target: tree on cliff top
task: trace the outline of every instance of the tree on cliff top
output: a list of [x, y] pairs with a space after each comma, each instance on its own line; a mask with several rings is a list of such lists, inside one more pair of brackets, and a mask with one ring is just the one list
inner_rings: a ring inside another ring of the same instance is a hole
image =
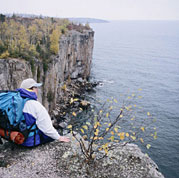
[[[5, 16], [1, 14], [0, 17], [0, 56], [8, 52], [10, 58], [11, 57], [18, 58], [22, 58], [27, 60], [31, 60], [35, 57], [41, 58], [41, 60], [44, 60], [52, 54], [57, 54], [58, 52], [58, 46], [59, 38], [62, 30], [64, 35], [67, 31], [67, 26], [70, 22], [67, 20], [61, 19], [57, 19], [51, 20], [51, 18], [25, 18], [16, 16], [10, 17], [5, 17]], [[7, 54], [6, 57], [8, 57]]]
[[56, 55], [57, 53], [58, 55], [59, 47], [59, 39], [61, 34], [60, 31], [59, 31], [56, 29], [55, 28], [52, 32], [52, 34], [50, 36], [50, 49], [51, 53]]

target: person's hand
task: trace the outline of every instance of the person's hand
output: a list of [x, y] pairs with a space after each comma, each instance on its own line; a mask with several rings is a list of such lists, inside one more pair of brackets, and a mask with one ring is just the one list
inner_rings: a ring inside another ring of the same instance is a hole
[[60, 136], [59, 141], [64, 142], [70, 142], [70, 139], [69, 138], [64, 136]]

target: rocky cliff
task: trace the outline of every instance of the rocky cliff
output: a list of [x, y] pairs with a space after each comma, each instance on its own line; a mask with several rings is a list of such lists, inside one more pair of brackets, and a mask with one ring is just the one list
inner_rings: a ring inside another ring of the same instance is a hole
[[43, 87], [41, 91], [40, 98], [47, 109], [53, 109], [57, 101], [57, 99], [60, 94], [60, 88], [64, 83], [68, 79], [72, 79], [79, 78], [88, 79], [90, 72], [92, 56], [94, 38], [94, 32], [91, 30], [84, 30], [82, 33], [72, 30], [68, 32], [68, 34], [61, 37], [59, 43], [59, 53], [55, 56], [51, 56], [48, 62], [48, 65], [44, 67], [44, 63], [39, 59], [35, 59], [33, 63], [20, 59], [0, 59], [0, 90], [12, 90], [18, 88], [23, 79], [31, 77], [35, 79], [39, 82], [43, 82]]

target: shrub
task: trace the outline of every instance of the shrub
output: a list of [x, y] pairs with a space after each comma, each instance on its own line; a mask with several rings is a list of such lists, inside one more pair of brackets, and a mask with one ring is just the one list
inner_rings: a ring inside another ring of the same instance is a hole
[[[87, 162], [94, 161], [96, 155], [102, 155], [102, 157], [107, 156], [109, 150], [116, 148], [114, 143], [123, 142], [125, 146], [125, 144], [133, 142], [139, 142], [144, 145], [148, 149], [152, 146], [144, 139], [147, 137], [155, 139], [157, 138], [156, 128], [152, 126], [155, 120], [149, 112], [147, 112], [145, 117], [141, 120], [137, 120], [137, 117], [135, 113], [137, 109], [141, 109], [135, 104], [131, 104], [132, 99], [138, 99], [141, 97], [134, 94], [130, 95], [126, 101], [120, 106], [115, 106], [119, 105], [118, 101], [115, 99], [108, 100], [102, 105], [97, 109], [92, 108], [89, 113], [89, 119], [82, 124], [78, 123], [75, 118], [77, 118], [77, 114], [73, 112], [72, 115], [74, 119], [72, 119], [71, 123], [76, 123], [76, 125], [70, 123], [67, 128], [70, 129], [72, 134], [79, 144], [82, 152]], [[81, 138], [76, 137], [76, 132], [79, 132], [81, 134]], [[118, 113], [114, 118], [114, 113], [118, 112]], [[87, 140], [89, 144], [85, 144], [85, 140]]]
[[5, 59], [9, 57], [9, 53], [7, 49], [6, 51], [1, 54], [0, 57], [0, 58]]

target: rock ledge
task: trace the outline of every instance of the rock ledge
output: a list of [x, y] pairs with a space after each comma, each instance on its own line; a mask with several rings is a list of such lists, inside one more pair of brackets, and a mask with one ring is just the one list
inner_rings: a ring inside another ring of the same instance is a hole
[[37, 178], [42, 177], [55, 178], [59, 177], [60, 178], [97, 178], [116, 178], [118, 177], [123, 178], [163, 178], [165, 177], [159, 172], [156, 164], [147, 156], [143, 154], [137, 145], [133, 144], [126, 144], [125, 146], [120, 144], [116, 145], [114, 150], [109, 151], [109, 156], [102, 159], [96, 159], [94, 163], [90, 164], [86, 164], [84, 160], [83, 155], [79, 153], [79, 149], [77, 145], [73, 139], [72, 139], [71, 143], [60, 143], [56, 141], [30, 149], [24, 148], [15, 145], [12, 151], [10, 143], [7, 143], [0, 147], [0, 172], [1, 178], [10, 178], [14, 177], [21, 178], [32, 178], [30, 177]]

